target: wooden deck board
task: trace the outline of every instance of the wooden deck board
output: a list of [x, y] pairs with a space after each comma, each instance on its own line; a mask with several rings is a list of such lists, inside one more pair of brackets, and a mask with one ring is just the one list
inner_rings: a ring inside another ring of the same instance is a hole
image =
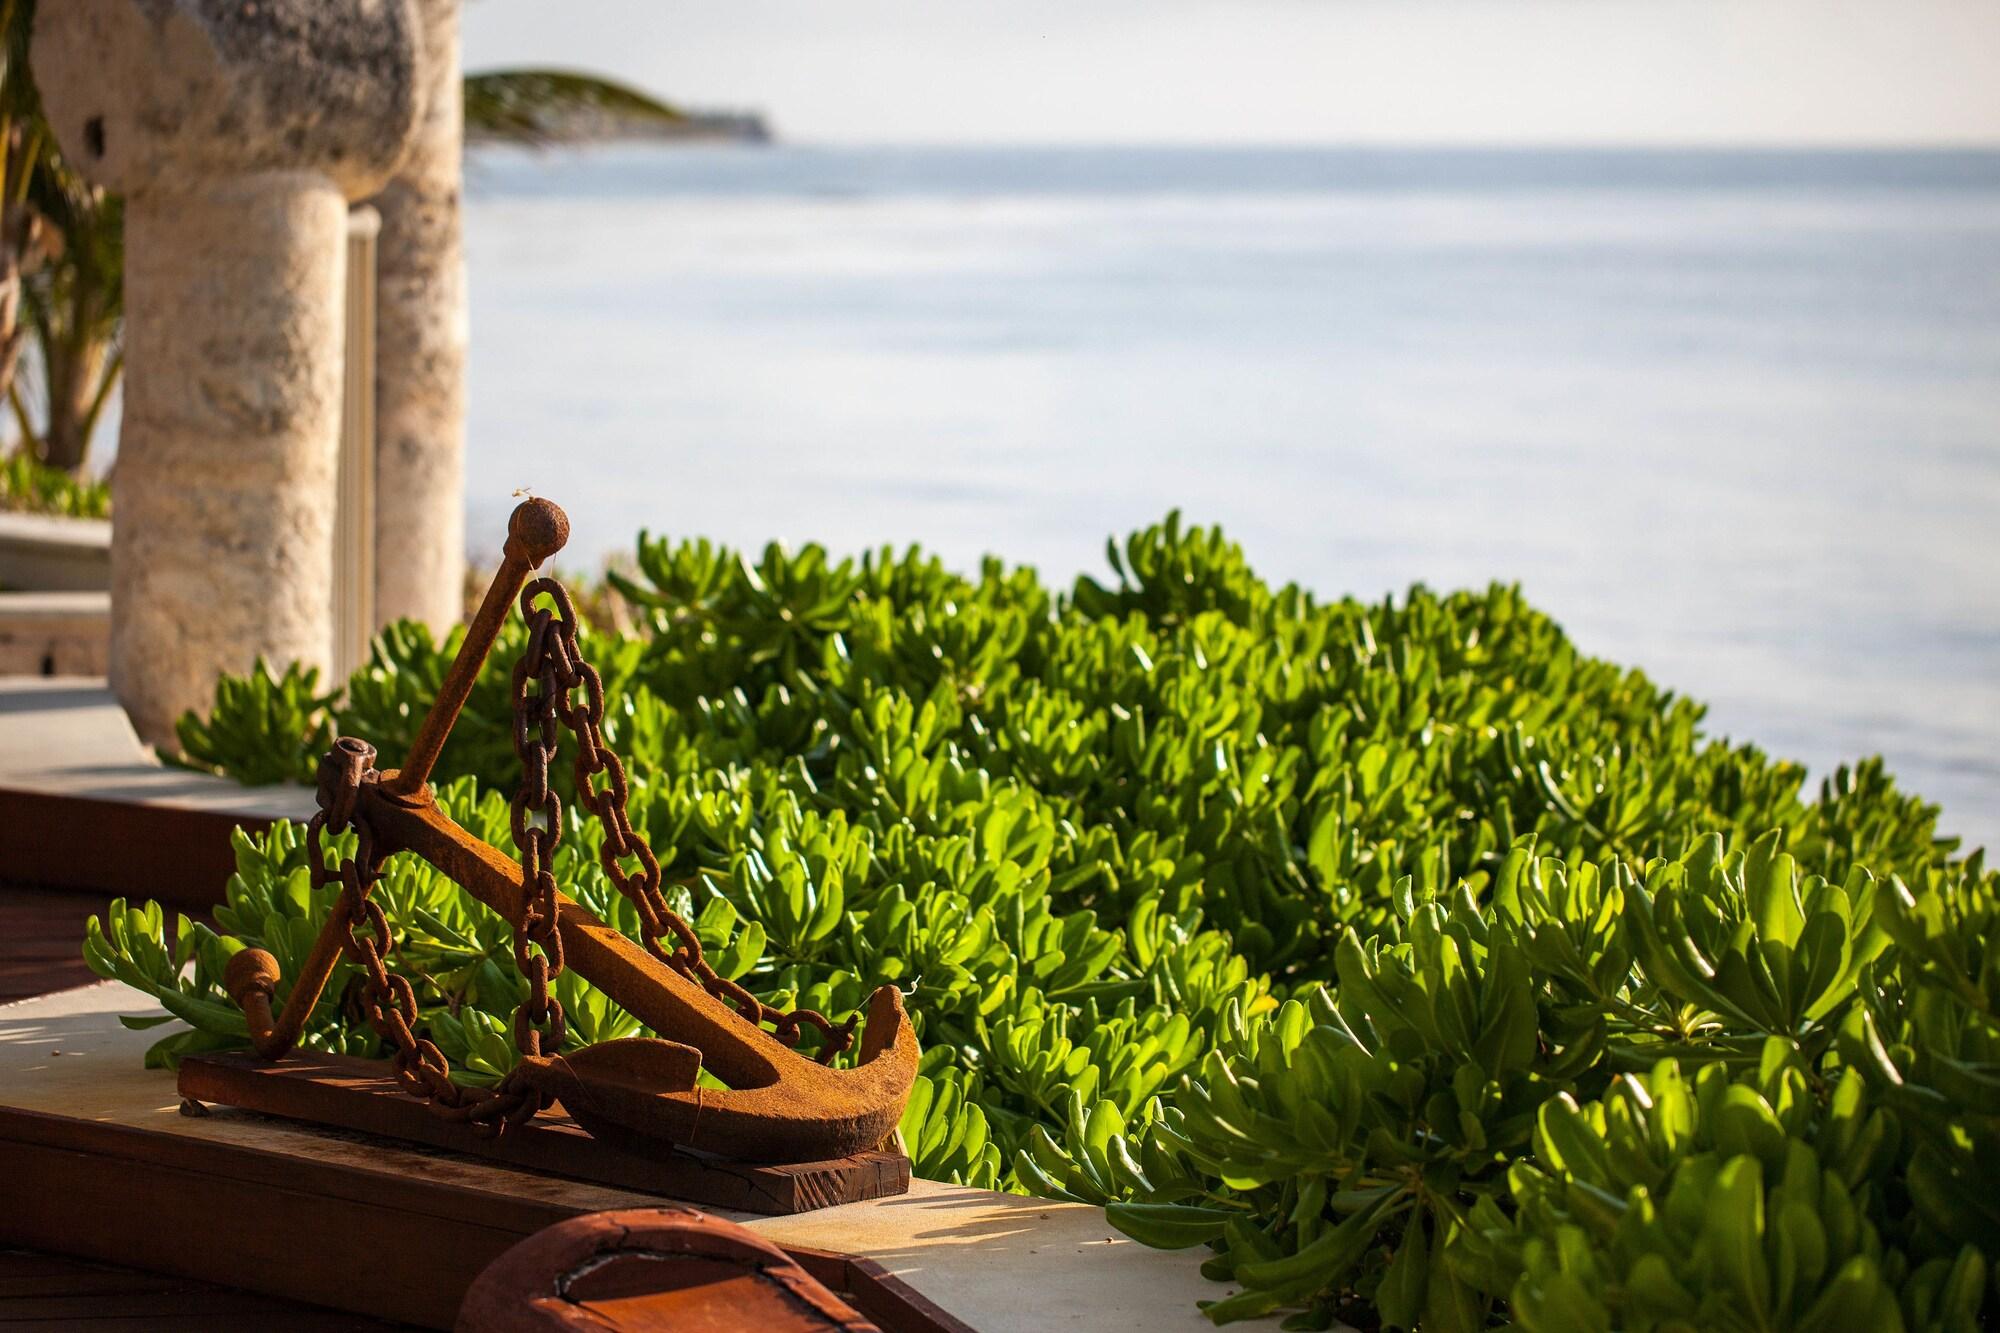
[[111, 1333], [124, 1329], [202, 1329], [225, 1333], [282, 1328], [310, 1333], [385, 1333], [406, 1327], [332, 1310], [244, 1292], [188, 1279], [22, 1250], [0, 1250], [0, 1327], [75, 1328], [87, 1333]]
[[91, 983], [97, 980], [82, 961], [81, 948], [85, 923], [91, 916], [101, 914], [111, 901], [110, 896], [0, 884], [0, 1004]]
[[[76, 1328], [87, 1333], [200, 1331], [204, 1333], [257, 1333], [280, 1328], [308, 1333], [373, 1333], [411, 1327], [179, 1277], [24, 1250], [0, 1251], [0, 1328]], [[111, 895], [0, 883], [0, 1005], [96, 982], [81, 957], [85, 921], [107, 909]]]

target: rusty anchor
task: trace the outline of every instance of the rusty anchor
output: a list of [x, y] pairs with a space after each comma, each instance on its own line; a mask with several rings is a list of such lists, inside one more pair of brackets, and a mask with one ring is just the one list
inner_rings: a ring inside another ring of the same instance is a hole
[[[673, 1145], [751, 1161], [781, 1163], [833, 1159], [875, 1148], [893, 1135], [913, 1085], [919, 1051], [897, 989], [885, 985], [871, 996], [856, 1064], [839, 1069], [828, 1062], [852, 1041], [854, 1019], [837, 1026], [815, 1012], [776, 1012], [708, 967], [695, 934], [660, 896], [658, 863], [627, 817], [624, 766], [602, 742], [603, 685], [576, 647], [576, 624], [566, 592], [552, 579], [527, 580], [567, 542], [568, 520], [556, 504], [533, 498], [514, 510], [501, 562], [401, 769], [375, 772], [371, 745], [343, 736], [320, 764], [318, 806], [306, 836], [316, 884], [339, 887], [339, 896], [279, 1014], [274, 1003], [281, 970], [271, 953], [247, 948], [231, 958], [224, 986], [245, 1012], [256, 1053], [273, 1061], [292, 1049], [342, 954], [362, 967], [362, 1000], [372, 1025], [394, 1051], [389, 1064], [398, 1084], [441, 1116], [493, 1136], [558, 1102], [592, 1136], [645, 1153]], [[419, 855], [513, 925], [515, 957], [530, 988], [513, 1024], [521, 1061], [496, 1088], [471, 1088], [452, 1081], [442, 1053], [414, 1029], [417, 1005], [410, 981], [385, 968], [393, 943], [387, 918], [372, 893], [383, 859], [404, 850]], [[512, 810], [518, 861], [458, 825], [437, 806], [428, 778], [517, 596], [530, 625], [530, 645], [514, 672], [515, 740], [525, 773]], [[605, 824], [604, 869], [639, 910], [643, 937], [636, 943], [555, 887], [550, 860], [562, 830], [562, 804], [547, 783], [560, 723], [577, 736], [577, 801]], [[659, 1036], [613, 1040], [562, 1053], [563, 1010], [547, 984], [569, 966]], [[349, 828], [357, 833], [357, 854], [329, 869], [322, 835]], [[807, 1027], [822, 1034], [819, 1060], [794, 1048]], [[702, 1086], [696, 1077], [704, 1068], [726, 1087]]]

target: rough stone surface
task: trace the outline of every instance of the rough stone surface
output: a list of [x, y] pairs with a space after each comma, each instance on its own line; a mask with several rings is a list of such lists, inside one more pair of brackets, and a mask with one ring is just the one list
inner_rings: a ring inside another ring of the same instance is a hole
[[136, 195], [127, 202], [127, 367], [119, 465], [114, 474], [112, 685], [145, 740], [163, 745], [181, 711], [208, 705], [218, 673], [247, 671], [259, 655], [275, 666], [297, 661], [324, 667], [331, 647], [332, 516], [341, 396], [346, 200], [326, 176], [299, 172], [237, 177], [171, 195]]
[[419, 0], [423, 53], [420, 65], [420, 115], [415, 142], [391, 181], [373, 201], [382, 218], [378, 255], [377, 348], [376, 612], [380, 621], [414, 617], [441, 631], [462, 619], [465, 554], [463, 507], [464, 387], [468, 326], [461, 236], [462, 106], [458, 0]]
[[218, 673], [246, 671], [256, 661], [324, 665], [330, 652], [334, 472], [340, 426], [347, 200], [378, 188], [406, 151], [417, 114], [417, 27], [413, 0], [67, 0], [38, 7], [32, 56], [48, 115], [65, 154], [91, 180], [126, 193], [125, 400], [114, 492], [110, 682], [143, 740], [168, 746], [179, 713], [209, 704]]
[[37, 7], [32, 58], [47, 115], [66, 156], [93, 180], [127, 195], [180, 187], [189, 179], [271, 170], [312, 170], [326, 174], [351, 199], [378, 189], [400, 160], [418, 112], [416, 22], [411, 0], [62, 0]]

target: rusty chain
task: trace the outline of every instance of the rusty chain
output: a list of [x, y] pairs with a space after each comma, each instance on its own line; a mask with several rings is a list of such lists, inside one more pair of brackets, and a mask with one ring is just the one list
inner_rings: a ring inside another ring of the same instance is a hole
[[511, 684], [514, 748], [522, 766], [522, 779], [510, 807], [510, 828], [521, 859], [524, 889], [520, 919], [514, 922], [514, 961], [530, 991], [516, 1011], [513, 1027], [516, 1046], [524, 1056], [553, 1055], [559, 1050], [567, 1030], [562, 1005], [549, 991], [549, 982], [564, 970], [563, 944], [557, 928], [557, 891], [552, 862], [563, 833], [562, 802], [549, 783], [549, 769], [556, 753], [563, 681], [573, 674], [565, 647], [558, 642], [552, 653], [550, 627], [545, 616], [539, 623], [531, 619], [529, 643], [513, 669]]
[[[340, 925], [342, 951], [362, 972], [360, 998], [363, 1011], [376, 1035], [395, 1048], [388, 1063], [399, 1086], [444, 1118], [466, 1122], [482, 1133], [497, 1134], [509, 1123], [519, 1123], [546, 1107], [547, 1097], [517, 1080], [506, 1080], [494, 1090], [470, 1088], [452, 1082], [448, 1063], [436, 1044], [414, 1031], [418, 1011], [414, 987], [407, 977], [389, 971], [386, 960], [396, 946], [386, 913], [374, 895], [382, 869], [368, 824], [353, 817], [360, 784], [376, 780], [373, 748], [345, 741], [344, 763], [321, 765], [318, 809], [307, 825], [306, 840], [310, 878], [314, 889], [338, 889], [333, 912]], [[323, 841], [327, 829], [343, 830], [352, 827], [358, 840], [355, 854], [329, 867]]]
[[[647, 839], [634, 828], [628, 814], [629, 786], [624, 764], [603, 740], [604, 694], [601, 675], [581, 656], [574, 606], [560, 582], [545, 576], [529, 583], [520, 594], [520, 605], [530, 631], [529, 646], [516, 670], [516, 742], [521, 743], [526, 726], [521, 689], [524, 668], [534, 659], [542, 685], [531, 706], [551, 709], [577, 740], [574, 775], [577, 801], [598, 820], [604, 834], [599, 859], [611, 883], [635, 906], [641, 922], [641, 942], [651, 955], [734, 1007], [752, 1025], [770, 1025], [779, 1041], [795, 1049], [807, 1025], [823, 1034], [817, 1059], [826, 1064], [852, 1045], [856, 1018], [837, 1025], [814, 1009], [779, 1011], [712, 967], [692, 926], [669, 906], [661, 889], [661, 869]], [[545, 739], [552, 730], [547, 712], [535, 719]], [[662, 941], [670, 933], [674, 942], [670, 950]], [[546, 595], [554, 609], [539, 604]]]

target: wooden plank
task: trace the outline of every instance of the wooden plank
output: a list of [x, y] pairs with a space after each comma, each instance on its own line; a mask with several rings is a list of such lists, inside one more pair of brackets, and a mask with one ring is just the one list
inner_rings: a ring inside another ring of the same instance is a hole
[[270, 1333], [280, 1329], [287, 1333], [377, 1333], [381, 1330], [398, 1327], [362, 1317], [286, 1303], [265, 1311], [219, 1318], [210, 1314], [188, 1315], [167, 1314], [155, 1311], [134, 1317], [98, 1316], [83, 1320], [59, 1319], [53, 1322], [40, 1320], [14, 1325], [23, 1333], [168, 1333]]
[[[0, 1294], [4, 1294], [10, 1282], [30, 1282], [43, 1279], [83, 1279], [124, 1271], [26, 1250], [0, 1249]], [[154, 1279], [167, 1282], [173, 1279]]]
[[593, 1138], [567, 1116], [554, 1109], [493, 1139], [480, 1136], [466, 1126], [441, 1119], [399, 1088], [383, 1062], [303, 1051], [272, 1063], [245, 1052], [188, 1058], [180, 1065], [179, 1090], [184, 1097], [440, 1147], [533, 1170], [633, 1189], [678, 1201], [770, 1215], [794, 1213], [908, 1192], [910, 1171], [907, 1159], [896, 1153], [868, 1152], [829, 1162], [790, 1164], [745, 1163], [666, 1147], [650, 1155]]
[[[396, 1173], [182, 1135], [0, 1106], [0, 1177], [13, 1187], [9, 1207], [0, 1210], [0, 1245], [23, 1245], [174, 1274], [382, 1319], [448, 1329], [464, 1291], [487, 1264], [523, 1237], [563, 1219], [592, 1211], [573, 1186], [535, 1191], [536, 1177], [512, 1173], [496, 1179], [492, 1168], [455, 1174], [452, 1156], [440, 1154], [435, 1171], [407, 1168]], [[899, 1279], [848, 1262], [846, 1275], [857, 1305], [891, 1333], [964, 1333], [964, 1324], [930, 1317], [937, 1308]], [[812, 1271], [826, 1271], [836, 1257], [815, 1251]], [[20, 1267], [0, 1268], [0, 1278], [19, 1277]]]
[[110, 899], [105, 895], [34, 888], [0, 883], [0, 1004], [87, 984], [95, 979], [82, 960], [81, 949], [86, 919], [103, 911]]
[[106, 1318], [131, 1318], [168, 1316], [203, 1317], [213, 1322], [228, 1317], [246, 1318], [257, 1315], [269, 1318], [284, 1311], [286, 1303], [229, 1288], [191, 1282], [175, 1288], [133, 1292], [97, 1292], [12, 1298], [0, 1304], [0, 1323], [61, 1321], [79, 1323]]
[[185, 1279], [131, 1271], [78, 1265], [61, 1265], [45, 1256], [36, 1256], [45, 1271], [26, 1276], [10, 1277], [0, 1276], [0, 1320], [4, 1320], [10, 1301], [27, 1298], [78, 1296], [96, 1294], [170, 1291], [188, 1285]]
[[239, 825], [256, 832], [269, 828], [269, 818], [128, 801], [51, 794], [19, 787], [0, 787], [0, 864], [9, 878], [20, 882], [153, 899], [184, 906], [208, 908], [223, 902], [226, 883], [235, 866], [230, 834]]
[[19, 1326], [40, 1329], [79, 1329], [89, 1333], [126, 1329], [196, 1329], [248, 1333], [269, 1329], [390, 1333], [398, 1326], [350, 1314], [201, 1283], [186, 1278], [72, 1260], [40, 1252], [0, 1251], [0, 1327]]
[[0, 1319], [10, 1308], [9, 1302], [18, 1299], [171, 1291], [189, 1286], [188, 1279], [74, 1261], [41, 1253], [7, 1251], [8, 1264], [0, 1267]]
[[65, 1311], [44, 1315], [9, 1316], [0, 1304], [0, 1328], [28, 1333], [177, 1333], [295, 1333], [379, 1333], [412, 1326], [392, 1324], [342, 1312], [326, 1310], [291, 1302], [269, 1301], [239, 1309], [193, 1313], [142, 1306], [132, 1314]]
[[0, 1239], [193, 1276], [207, 1281], [438, 1329], [450, 1326], [463, 1291], [492, 1258], [520, 1238], [519, 1233], [464, 1224], [445, 1228], [415, 1214], [368, 1203], [338, 1200], [149, 1163], [17, 1143], [0, 1143], [0, 1170], [18, 1186], [17, 1199], [0, 1221]]
[[[396, 1153], [393, 1166], [384, 1166], [376, 1142], [336, 1130], [311, 1134], [312, 1139], [341, 1149], [337, 1158], [268, 1150], [237, 1142], [163, 1132], [120, 1124], [0, 1106], [0, 1142], [67, 1150], [108, 1161], [155, 1166], [192, 1176], [223, 1176], [250, 1187], [286, 1191], [335, 1202], [364, 1204], [440, 1224], [471, 1222], [519, 1237], [582, 1212], [643, 1203], [647, 1196], [507, 1172], [413, 1146]], [[96, 1250], [63, 1251], [98, 1259]]]

